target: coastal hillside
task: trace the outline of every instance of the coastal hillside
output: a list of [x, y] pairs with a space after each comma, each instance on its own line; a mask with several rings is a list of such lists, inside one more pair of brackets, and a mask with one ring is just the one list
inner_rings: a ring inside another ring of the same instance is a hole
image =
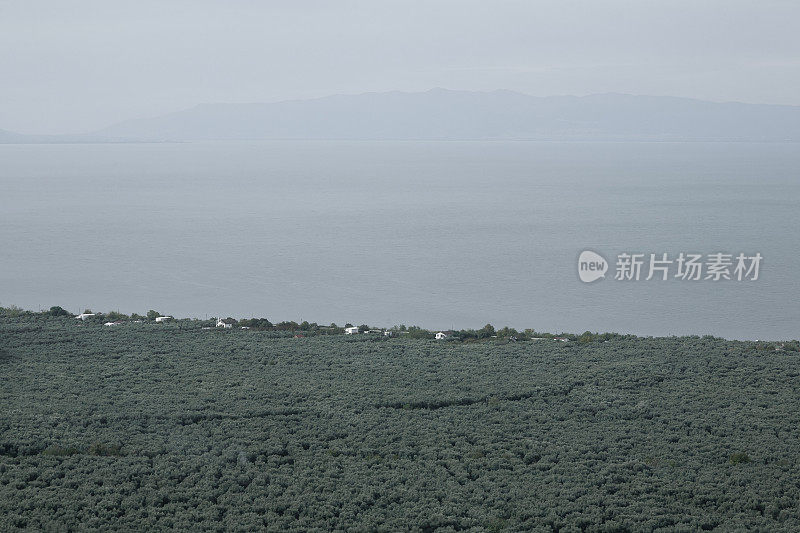
[[0, 317], [0, 405], [0, 530], [97, 529], [366, 530], [379, 523], [387, 530], [449, 531], [458, 530], [682, 531], [721, 530], [797, 531], [800, 527], [800, 399], [796, 393], [798, 353], [762, 343], [730, 341], [709, 337], [637, 338], [629, 336], [584, 342], [490, 338], [468, 342], [361, 334], [296, 337], [289, 332], [201, 327], [196, 321], [133, 322], [110, 327], [66, 316], [24, 315]]
[[434, 89], [418, 93], [391, 92], [332, 96], [318, 99], [246, 104], [206, 104], [158, 117], [124, 122], [96, 132], [94, 136], [117, 139], [169, 141], [289, 139], [442, 140], [516, 140], [673, 141], [800, 141], [800, 106], [758, 105], [738, 103], [719, 103], [683, 98], [618, 94], [601, 94], [582, 97], [569, 96], [535, 97], [511, 91], [476, 92]]
[[13, 143], [26, 142], [26, 136], [9, 131], [0, 129], [0, 143]]

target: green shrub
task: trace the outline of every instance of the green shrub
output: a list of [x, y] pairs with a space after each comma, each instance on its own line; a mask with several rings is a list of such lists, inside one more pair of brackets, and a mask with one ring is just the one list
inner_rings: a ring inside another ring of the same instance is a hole
[[731, 455], [728, 461], [732, 464], [748, 463], [752, 461], [749, 455], [743, 452], [736, 452]]

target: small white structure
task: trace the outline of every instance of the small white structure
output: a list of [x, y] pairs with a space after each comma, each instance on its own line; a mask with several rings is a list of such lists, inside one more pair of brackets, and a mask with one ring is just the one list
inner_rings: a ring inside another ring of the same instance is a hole
[[172, 319], [174, 318], [170, 316], [160, 316], [155, 318], [155, 322], [165, 322]]
[[437, 332], [435, 336], [436, 340], [443, 340], [451, 336], [452, 332], [447, 332], [439, 331], [441, 332]]
[[114, 321], [112, 322], [108, 322], [104, 323], [104, 326], [116, 326], [124, 323], [121, 321]]
[[224, 319], [218, 318], [216, 323], [216, 327], [221, 327], [227, 329], [231, 329], [235, 323], [236, 321], [233, 319]]
[[393, 337], [395, 336], [395, 332], [391, 330], [385, 330], [382, 334], [386, 337]]
[[345, 334], [349, 335], [354, 334], [358, 334], [359, 332], [359, 328], [355, 326], [351, 327], [346, 327], [345, 330]]
[[94, 317], [95, 315], [95, 313], [81, 313], [75, 317], [76, 319], [85, 320], [90, 317]]

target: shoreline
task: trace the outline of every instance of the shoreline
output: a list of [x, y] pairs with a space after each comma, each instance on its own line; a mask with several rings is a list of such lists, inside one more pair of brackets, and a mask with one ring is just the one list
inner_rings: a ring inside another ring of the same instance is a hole
[[800, 351], [800, 342], [796, 339], [731, 339], [710, 334], [652, 335], [640, 335], [628, 333], [585, 331], [581, 333], [538, 331], [532, 328], [521, 330], [508, 327], [496, 328], [490, 324], [478, 329], [469, 328], [446, 330], [429, 329], [414, 325], [377, 326], [364, 324], [356, 325], [350, 323], [325, 325], [312, 322], [283, 321], [274, 323], [265, 318], [251, 318], [213, 317], [205, 319], [184, 317], [178, 318], [151, 310], [145, 316], [134, 313], [127, 315], [114, 311], [106, 313], [94, 313], [89, 309], [76, 315], [58, 306], [53, 306], [49, 310], [33, 311], [12, 305], [8, 307], [0, 306], [0, 320], [22, 318], [69, 320], [79, 326], [90, 325], [112, 329], [124, 326], [157, 325], [161, 327], [189, 324], [200, 331], [219, 330], [266, 332], [280, 333], [298, 338], [320, 336], [365, 336], [391, 338], [431, 339], [448, 342], [502, 341], [515, 342], [559, 341], [566, 343], [582, 343], [606, 342], [616, 339], [704, 339], [748, 343], [756, 345], [772, 346], [775, 351]]

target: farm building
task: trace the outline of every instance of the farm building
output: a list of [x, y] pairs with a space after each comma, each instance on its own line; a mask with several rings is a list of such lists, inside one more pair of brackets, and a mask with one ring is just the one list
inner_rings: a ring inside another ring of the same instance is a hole
[[235, 319], [229, 318], [224, 319], [218, 318], [216, 323], [216, 327], [221, 327], [227, 329], [232, 328], [234, 324], [235, 325], [237, 321]]

